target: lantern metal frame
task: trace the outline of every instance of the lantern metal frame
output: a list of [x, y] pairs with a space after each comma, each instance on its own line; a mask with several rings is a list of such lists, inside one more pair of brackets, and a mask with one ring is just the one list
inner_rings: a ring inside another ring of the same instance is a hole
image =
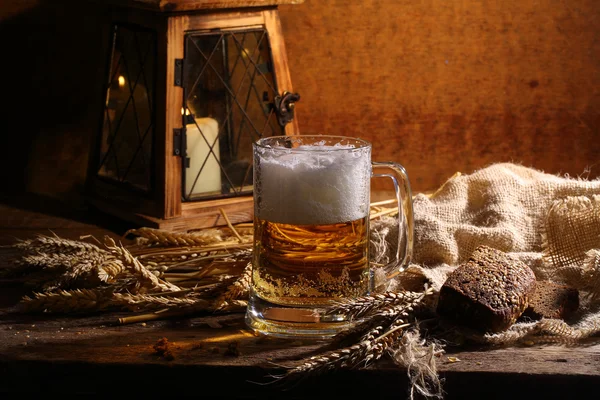
[[[232, 197], [252, 193], [251, 180], [251, 160], [252, 150], [248, 142], [264, 136], [277, 136], [285, 134], [284, 128], [288, 121], [282, 121], [280, 117], [283, 111], [278, 103], [279, 94], [273, 72], [267, 31], [263, 28], [254, 27], [247, 29], [222, 29], [217, 31], [187, 33], [185, 40], [185, 58], [181, 64], [185, 73], [181, 73], [185, 108], [181, 113], [184, 119], [179, 152], [183, 157], [184, 165], [182, 177], [183, 201], [195, 201], [204, 199]], [[185, 154], [189, 144], [188, 127], [192, 127], [203, 152], [200, 161], [195, 153], [196, 168], [201, 160], [199, 172], [190, 169], [190, 153]], [[197, 111], [201, 114], [215, 116], [216, 137], [207, 137], [195, 119]], [[218, 191], [213, 187], [198, 194], [194, 189], [200, 188], [202, 172], [213, 173], [217, 172], [222, 181]], [[217, 96], [221, 99], [215, 103], [202, 101], [202, 95], [209, 98]], [[210, 163], [220, 171], [203, 171]], [[204, 107], [203, 111], [190, 109], [190, 105]], [[193, 182], [188, 189], [188, 183], [188, 173]], [[200, 98], [197, 94], [197, 88], [202, 88]], [[244, 170], [241, 176], [236, 176], [240, 170]], [[203, 88], [206, 84], [212, 88]]]

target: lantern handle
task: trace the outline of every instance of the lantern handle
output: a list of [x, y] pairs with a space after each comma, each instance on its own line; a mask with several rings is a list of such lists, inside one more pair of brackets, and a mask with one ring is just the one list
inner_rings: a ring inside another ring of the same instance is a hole
[[300, 99], [300, 95], [297, 93], [291, 93], [287, 91], [284, 91], [281, 96], [276, 96], [274, 99], [274, 107], [277, 114], [279, 124], [283, 127], [288, 123], [292, 121], [294, 117], [295, 102]]

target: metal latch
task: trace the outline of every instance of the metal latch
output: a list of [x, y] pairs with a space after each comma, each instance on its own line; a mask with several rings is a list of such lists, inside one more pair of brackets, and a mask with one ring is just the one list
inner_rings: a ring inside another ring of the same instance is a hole
[[283, 127], [288, 123], [292, 121], [294, 117], [295, 102], [300, 99], [300, 95], [297, 93], [291, 93], [287, 91], [284, 91], [281, 96], [276, 96], [274, 99], [274, 103], [275, 111], [277, 115], [279, 124]]

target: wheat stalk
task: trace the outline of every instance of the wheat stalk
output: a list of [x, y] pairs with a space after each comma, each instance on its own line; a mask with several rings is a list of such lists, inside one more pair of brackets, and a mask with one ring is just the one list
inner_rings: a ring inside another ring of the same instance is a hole
[[21, 259], [17, 261], [20, 264], [30, 267], [58, 269], [59, 268], [66, 268], [70, 267], [73, 261], [74, 257], [70, 254], [52, 253], [54, 254], [42, 253], [38, 253], [36, 254], [32, 254], [24, 255]]
[[329, 371], [343, 368], [347, 369], [351, 369], [359, 367], [365, 367], [382, 357], [388, 349], [390, 349], [406, 327], [411, 325], [398, 318], [393, 324], [386, 329], [382, 326], [378, 326], [374, 328], [366, 335], [364, 340], [351, 346], [329, 351], [323, 353], [300, 361], [299, 365], [291, 368], [282, 375], [274, 376], [276, 381], [289, 382], [300, 378], [304, 378], [319, 375]]
[[[33, 239], [19, 242], [11, 247], [18, 250], [19, 256], [15, 257], [14, 263], [20, 267], [12, 269], [13, 274], [19, 271], [24, 272], [31, 269], [36, 270], [43, 270], [47, 272], [44, 276], [44, 281], [33, 286], [37, 288], [41, 288], [45, 291], [60, 289], [67, 289], [81, 282], [87, 286], [89, 286], [99, 279], [98, 274], [100, 265], [108, 259], [113, 258], [110, 253], [92, 244], [86, 242], [41, 235]], [[36, 283], [32, 278], [28, 283]], [[28, 272], [30, 278], [34, 272]]]
[[219, 208], [219, 210], [221, 214], [225, 220], [227, 225], [235, 236], [236, 236], [239, 242], [242, 243], [245, 241], [232, 224], [223, 208]]
[[[399, 318], [407, 319], [422, 302], [425, 297], [430, 295], [434, 292], [430, 288], [421, 293], [409, 292], [402, 292], [394, 293], [391, 297], [388, 293], [385, 297], [389, 300], [380, 302], [378, 306], [370, 305], [368, 316], [357, 322], [354, 326], [335, 335], [329, 346], [339, 347], [364, 340], [370, 330], [379, 325], [388, 325]], [[350, 308], [349, 313], [345, 315], [347, 319], [355, 311], [365, 310], [362, 306], [355, 309]], [[368, 296], [363, 298], [357, 303], [362, 304]], [[349, 304], [346, 301], [345, 305]]]
[[388, 326], [394, 321], [399, 318], [405, 319], [409, 317], [409, 311], [402, 305], [399, 306], [386, 308], [381, 310], [377, 313], [370, 316], [360, 321], [350, 328], [340, 332], [333, 337], [331, 342], [328, 347], [335, 348], [343, 347], [366, 340], [370, 334], [370, 331], [380, 326]]
[[165, 296], [156, 296], [141, 294], [134, 295], [132, 294], [127, 294], [115, 293], [111, 302], [113, 305], [117, 305], [135, 312], [153, 310], [165, 308], [174, 308], [193, 305], [200, 307], [208, 308], [209, 304], [207, 300], [196, 298], [192, 296], [180, 298], [181, 297]]
[[[200, 299], [193, 304], [185, 306], [173, 308], [164, 308], [155, 312], [147, 313], [129, 317], [123, 317], [118, 319], [119, 324], [126, 324], [144, 322], [153, 320], [166, 319], [176, 317], [190, 316], [199, 312], [215, 311], [208, 301], [204, 299]], [[222, 312], [239, 312], [245, 310], [248, 302], [241, 300], [232, 300], [219, 311]]]
[[166, 291], [181, 290], [178, 286], [163, 280], [155, 276], [153, 273], [143, 266], [143, 264], [126, 249], [121, 245], [117, 246], [114, 240], [110, 237], [106, 237], [106, 245], [114, 255], [120, 259], [129, 272], [130, 272], [138, 278], [140, 283], [140, 288], [144, 288], [148, 291], [158, 290], [161, 291]]
[[413, 292], [409, 291], [397, 292], [388, 291], [388, 292], [339, 301], [335, 303], [326, 310], [326, 315], [338, 314], [342, 314], [348, 319], [356, 319], [376, 313], [380, 310], [385, 309], [401, 307], [407, 310], [412, 310], [413, 307], [420, 303], [426, 297], [433, 293], [433, 288], [428, 288], [423, 292]]
[[112, 257], [104, 261], [98, 268], [98, 275], [99, 279], [103, 282], [110, 282], [117, 278], [121, 274], [126, 270], [125, 266], [124, 266], [122, 261]]
[[22, 250], [25, 254], [54, 253], [68, 254], [79, 253], [84, 253], [88, 254], [95, 253], [103, 253], [104, 251], [94, 244], [82, 241], [67, 239], [56, 236], [53, 237], [41, 235], [33, 239], [21, 241], [13, 245], [16, 248]]
[[302, 361], [299, 365], [289, 370], [285, 374], [274, 377], [278, 380], [283, 380], [287, 381], [323, 373], [332, 370], [342, 368], [355, 368], [361, 366], [365, 367], [377, 360], [387, 351], [393, 348], [405, 327], [410, 326], [406, 321], [416, 306], [420, 304], [425, 297], [434, 293], [430, 287], [423, 292], [389, 292], [338, 302], [327, 310], [326, 314], [342, 314], [348, 319], [365, 318], [349, 330], [338, 333], [327, 348], [335, 348]]
[[244, 312], [246, 309], [248, 304], [247, 300], [233, 299], [218, 304], [220, 305], [216, 310], [213, 306], [213, 310], [220, 313], [239, 312]]
[[241, 271], [248, 261], [246, 256], [236, 259], [230, 256], [224, 256], [220, 257], [208, 257], [201, 259], [194, 259], [184, 262], [174, 264], [165, 270], [165, 275], [173, 276], [177, 276], [177, 274], [188, 274], [190, 273], [185, 271], [192, 271], [192, 273], [218, 268], [222, 270], [233, 271]]
[[210, 230], [195, 234], [168, 231], [164, 230], [143, 227], [141, 228], [128, 230], [124, 236], [131, 234], [143, 239], [142, 244], [152, 246], [181, 246], [200, 245], [202, 246], [223, 240], [218, 230]]
[[97, 311], [108, 307], [113, 294], [113, 288], [104, 288], [100, 289], [88, 289], [60, 290], [49, 293], [33, 293], [34, 297], [24, 296], [19, 304], [19, 308], [23, 311], [28, 312], [41, 312], [64, 313], [92, 311]]
[[248, 262], [242, 273], [227, 289], [215, 302], [216, 306], [214, 307], [218, 310], [221, 310], [229, 306], [232, 300], [239, 300], [248, 297], [251, 281], [252, 263]]
[[154, 296], [142, 294], [116, 293], [113, 288], [89, 289], [60, 290], [49, 293], [35, 293], [34, 297], [24, 296], [19, 305], [22, 311], [29, 312], [40, 312], [63, 313], [105, 310], [111, 308], [126, 309], [132, 311], [145, 311], [169, 308], [176, 308], [194, 306], [194, 311], [203, 310], [210, 310], [210, 303], [207, 299], [195, 298], [191, 296], [182, 298], [162, 296]]
[[[125, 235], [132, 234], [144, 239], [141, 243], [148, 246], [168, 247], [169, 246], [203, 246], [219, 244], [226, 242], [223, 238], [221, 230], [215, 229], [206, 230], [192, 233], [182, 232], [174, 232], [157, 229], [142, 227], [144, 228], [133, 229], [126, 232]], [[235, 231], [238, 242], [247, 242], [251, 241], [251, 236], [243, 238]]]
[[[86, 286], [95, 285], [103, 280], [99, 275], [101, 265], [108, 259], [113, 258], [108, 252], [96, 251], [91, 250], [86, 253], [86, 245], [83, 251], [68, 253], [41, 253], [34, 250], [29, 250], [27, 254], [21, 257], [19, 261], [21, 273], [29, 269], [28, 276], [32, 277], [35, 271], [39, 271], [44, 272], [44, 281], [34, 285], [34, 287], [41, 288], [46, 291], [60, 288], [64, 290], [76, 285], [80, 282]], [[54, 251], [61, 251], [61, 246], [54, 247]], [[27, 283], [31, 284], [35, 283], [33, 279]], [[44, 247], [50, 249], [53, 247]]]
[[242, 256], [249, 254], [252, 247], [252, 243], [223, 242], [204, 246], [170, 247], [150, 247], [128, 246], [128, 250], [135, 256], [154, 261], [162, 261], [167, 262], [173, 265], [197, 258], [197, 259], [220, 258], [234, 256], [238, 254]]
[[22, 267], [70, 269], [81, 264], [94, 264], [99, 263], [111, 256], [109, 253], [90, 243], [85, 242], [46, 236], [40, 236], [35, 239], [22, 241], [11, 246], [17, 250], [13, 255], [13, 263]]
[[[57, 275], [50, 276], [46, 275], [42, 281], [38, 280], [37, 284], [34, 284], [33, 287], [47, 292], [59, 289], [67, 289], [80, 288], [84, 287], [88, 288], [97, 286], [101, 281], [98, 275], [98, 270], [96, 266], [92, 264], [78, 264], [77, 266], [57, 276]], [[35, 281], [27, 281], [31, 284]]]

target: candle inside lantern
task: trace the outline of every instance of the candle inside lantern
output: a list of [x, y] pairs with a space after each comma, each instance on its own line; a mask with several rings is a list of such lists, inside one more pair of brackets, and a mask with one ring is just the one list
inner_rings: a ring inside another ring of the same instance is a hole
[[[186, 178], [185, 193], [189, 196], [196, 194], [204, 194], [212, 192], [221, 193], [221, 177], [219, 161], [218, 123], [214, 118], [195, 118], [195, 123], [193, 122], [186, 125], [187, 155], [190, 159], [188, 167], [185, 174]], [[211, 153], [209, 145], [213, 145], [214, 142]]]

